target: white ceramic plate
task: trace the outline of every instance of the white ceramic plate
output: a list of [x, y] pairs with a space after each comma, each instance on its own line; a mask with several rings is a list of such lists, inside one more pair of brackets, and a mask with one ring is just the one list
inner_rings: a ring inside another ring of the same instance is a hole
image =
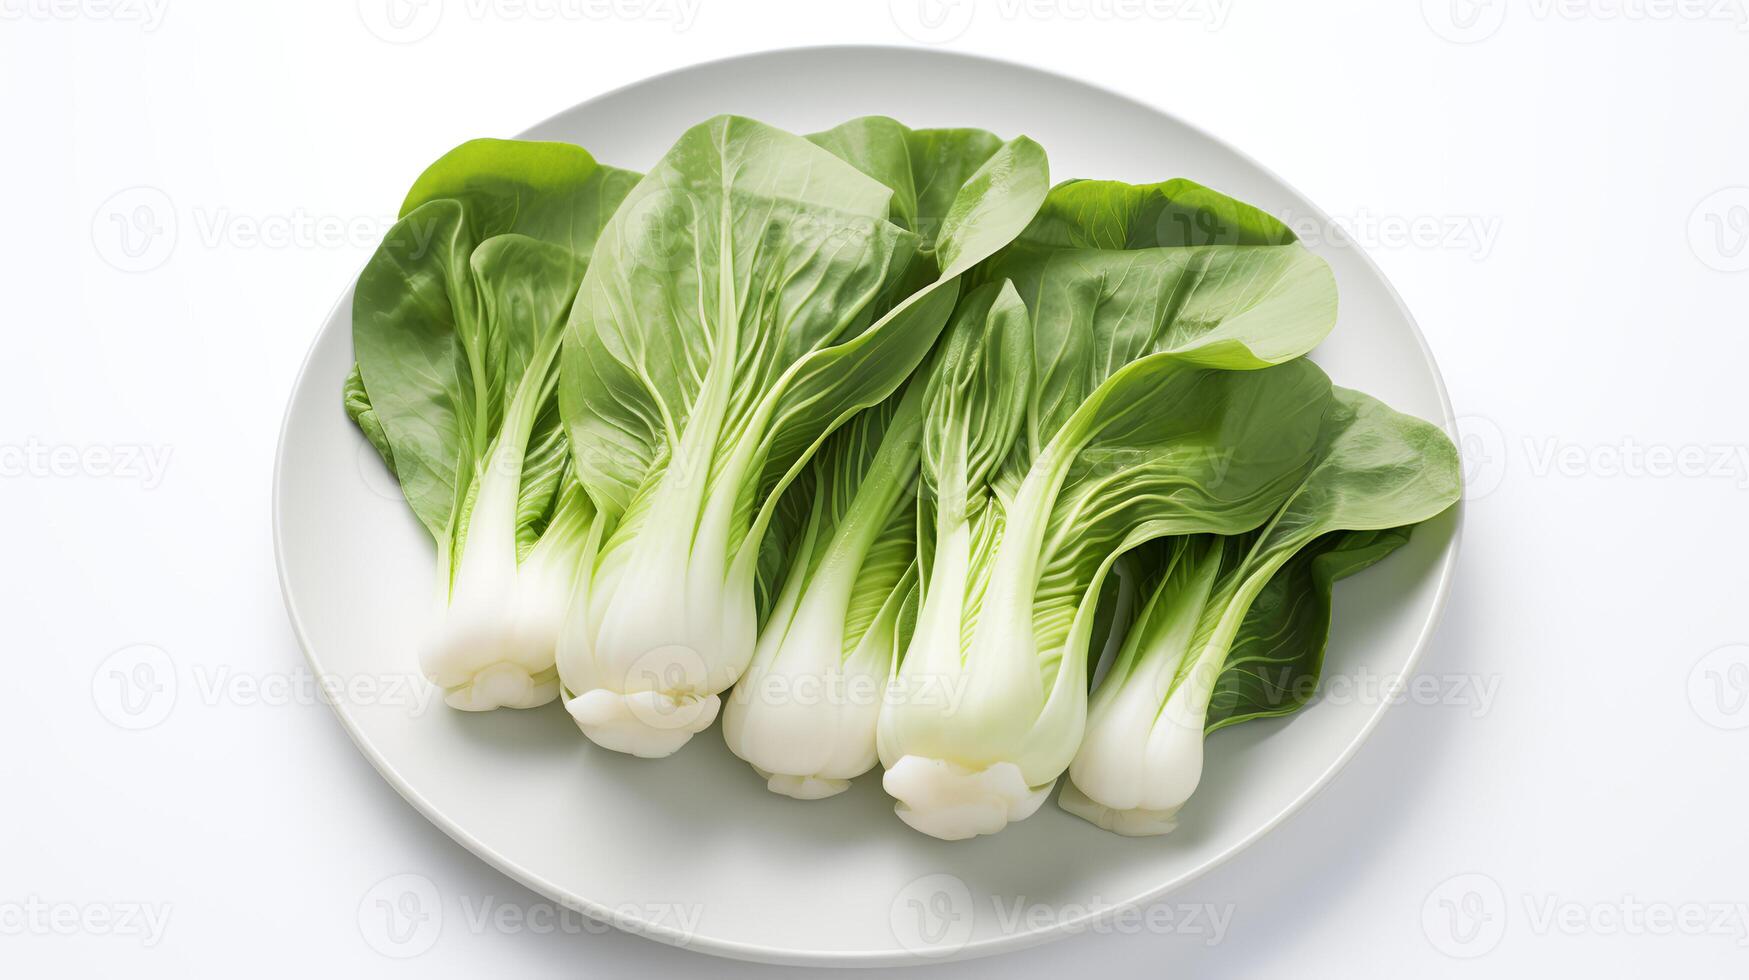
[[[708, 730], [671, 759], [651, 762], [601, 750], [581, 737], [561, 707], [474, 715], [412, 704], [397, 685], [415, 671], [411, 637], [429, 601], [432, 544], [400, 500], [398, 489], [341, 410], [340, 387], [352, 361], [348, 290], [323, 325], [290, 399], [278, 452], [274, 521], [280, 573], [290, 617], [316, 673], [354, 685], [335, 708], [344, 726], [383, 776], [428, 818], [487, 862], [557, 902], [671, 943], [727, 956], [777, 962], [872, 964], [983, 954], [1034, 943], [1159, 896], [1237, 853], [1306, 802], [1354, 752], [1387, 707], [1375, 698], [1326, 698], [1290, 718], [1252, 722], [1211, 738], [1204, 783], [1174, 835], [1140, 840], [1112, 836], [1047, 804], [1037, 815], [989, 838], [950, 844], [922, 836], [899, 822], [873, 773], [836, 798], [807, 804], [775, 795]], [[829, 48], [764, 53], [681, 70], [592, 99], [520, 135], [580, 143], [606, 162], [643, 170], [691, 124], [724, 111], [745, 114], [802, 133], [878, 112], [917, 126], [972, 126], [1035, 137], [1048, 151], [1054, 181], [1074, 176], [1146, 181], [1187, 176], [1298, 222], [1327, 222], [1309, 202], [1239, 152], [1158, 110], [1071, 79], [1011, 64], [931, 51], [878, 48]], [[1333, 267], [1341, 295], [1340, 323], [1314, 357], [1338, 381], [1456, 431], [1439, 373], [1407, 311], [1369, 259], [1336, 236], [1313, 246]], [[1456, 554], [1456, 513], [1423, 530], [1384, 567], [1342, 585], [1327, 670], [1349, 676], [1395, 677], [1410, 671], [1439, 615]], [[1054, 911], [1046, 925], [1015, 924], [996, 912], [1018, 902]]]

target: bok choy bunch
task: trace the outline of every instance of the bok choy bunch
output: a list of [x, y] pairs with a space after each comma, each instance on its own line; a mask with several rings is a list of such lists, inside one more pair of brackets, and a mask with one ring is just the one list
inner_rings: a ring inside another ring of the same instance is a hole
[[412, 510], [437, 543], [436, 608], [429, 634], [419, 641], [419, 664], [452, 706], [469, 710], [538, 706], [559, 694], [554, 658], [559, 629], [594, 511], [571, 465], [557, 407], [557, 356], [562, 330], [600, 228], [636, 181], [636, 175], [600, 165], [583, 149], [568, 144], [480, 140], [465, 144], [437, 161], [415, 182], [394, 225], [358, 279], [353, 302], [353, 335], [357, 364], [344, 389], [346, 409], [397, 477]]
[[[1087, 660], [1103, 580], [1117, 555], [1151, 538], [1197, 533], [1239, 534], [1269, 519], [1312, 462], [1319, 425], [1332, 396], [1328, 378], [1299, 356], [1323, 338], [1335, 318], [1334, 284], [1327, 268], [1268, 218], [1191, 184], [1129, 185], [1075, 181], [1053, 190], [1031, 228], [983, 270], [988, 283], [964, 300], [931, 370], [923, 443], [919, 613], [877, 733], [884, 780], [900, 817], [918, 830], [950, 840], [993, 832], [1034, 812], [1074, 756], [1085, 720]], [[1210, 228], [1254, 244], [1208, 243]]]
[[716, 718], [723, 693], [753, 658], [758, 623], [757, 584], [762, 543], [782, 494], [833, 428], [893, 393], [928, 353], [954, 305], [960, 275], [1013, 239], [1034, 215], [1049, 183], [1042, 151], [1024, 137], [1001, 145], [954, 188], [938, 232], [929, 239], [899, 221], [926, 196], [913, 187], [909, 196], [814, 142], [747, 119], [722, 116], [690, 129], [630, 193], [604, 228], [565, 330], [560, 401], [580, 480], [597, 510], [583, 562], [581, 590], [564, 626], [557, 662], [572, 715], [586, 736], [605, 747], [651, 758], [669, 755]]
[[[1293, 711], [1305, 696], [1302, 678], [1317, 678], [1327, 628], [1329, 587], [1335, 576], [1364, 567], [1406, 539], [1406, 528], [1443, 512], [1460, 494], [1456, 450], [1437, 426], [1400, 414], [1358, 392], [1339, 389], [1318, 436], [1315, 463], [1264, 528], [1241, 536], [1176, 539], [1158, 558], [1158, 583], [1092, 699], [1086, 734], [1072, 763], [1059, 805], [1105, 829], [1128, 835], [1164, 834], [1175, 828], [1178, 813], [1201, 779], [1205, 732], [1252, 717]], [[1257, 599], [1274, 582], [1279, 593], [1258, 607]]]
[[875, 115], [806, 136], [723, 115], [687, 129], [645, 176], [604, 166], [571, 144], [478, 139], [427, 168], [356, 284], [345, 410], [387, 465], [437, 548], [433, 614], [415, 643], [421, 668], [455, 708], [533, 707], [558, 699], [583, 734], [601, 747], [645, 757], [666, 757], [722, 716], [725, 743], [779, 794], [820, 800], [876, 767], [902, 821], [940, 839], [990, 834], [1035, 812], [1064, 773], [1063, 808], [1122, 834], [1166, 833], [1200, 780], [1205, 733], [1244, 719], [1295, 711], [1320, 673], [1335, 580], [1379, 560], [1457, 497], [1456, 451], [1441, 430], [1338, 387], [1306, 356], [1334, 327], [1338, 300], [1332, 271], [1268, 213], [1183, 179], [1144, 185], [1076, 179], [1051, 188], [1043, 149], [976, 129], [914, 129]]

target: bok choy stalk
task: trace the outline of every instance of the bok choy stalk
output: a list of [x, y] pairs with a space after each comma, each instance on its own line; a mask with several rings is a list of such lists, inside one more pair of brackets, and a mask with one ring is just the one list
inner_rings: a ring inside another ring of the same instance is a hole
[[913, 291], [923, 238], [893, 221], [895, 190], [812, 142], [744, 118], [720, 117], [690, 129], [627, 197], [603, 231], [566, 329], [559, 399], [581, 482], [598, 511], [585, 558], [580, 596], [567, 617], [557, 659], [569, 710], [587, 737], [608, 748], [648, 757], [668, 756], [714, 719], [724, 692], [753, 658], [757, 621], [756, 586], [763, 540], [785, 487], [796, 478], [824, 437], [851, 416], [886, 399], [921, 362], [953, 309], [958, 276], [1012, 239], [1035, 213], [1048, 181], [1043, 152], [1024, 137], [1004, 144], [959, 186], [928, 258], [933, 276]]
[[923, 384], [912, 382], [900, 395], [858, 416], [831, 437], [814, 461], [811, 509], [773, 612], [759, 635], [752, 662], [724, 707], [723, 734], [731, 750], [761, 773], [772, 791], [805, 800], [835, 795], [876, 764], [875, 729], [879, 708], [896, 656], [905, 604], [915, 586], [915, 488], [923, 415]]
[[[1400, 529], [1429, 519], [1455, 503], [1460, 489], [1455, 448], [1440, 429], [1355, 392], [1337, 388], [1335, 401], [1320, 430], [1315, 463], [1267, 525], [1253, 533], [1230, 537], [1198, 537], [1170, 543], [1159, 584], [1092, 699], [1086, 733], [1069, 771], [1059, 805], [1103, 828], [1125, 835], [1164, 834], [1176, 827], [1177, 814], [1201, 780], [1204, 732], [1254, 716], [1291, 712], [1307, 694], [1296, 678], [1316, 677], [1328, 620], [1328, 588], [1333, 575], [1368, 565], [1407, 537]], [[1301, 594], [1277, 594], [1257, 618], [1249, 615], [1258, 596], [1277, 579]], [[1312, 562], [1288, 569], [1309, 548]], [[1229, 658], [1242, 650], [1228, 684]], [[1210, 709], [1218, 691], [1225, 696], [1219, 710]], [[1308, 602], [1323, 614], [1295, 611]]]
[[636, 180], [637, 175], [599, 165], [585, 150], [568, 144], [478, 140], [463, 145], [437, 161], [414, 184], [394, 225], [359, 278], [352, 305], [356, 368], [345, 386], [346, 409], [395, 473], [409, 505], [437, 543], [436, 606], [431, 629], [419, 642], [420, 666], [455, 708], [533, 707], [557, 697], [554, 646], [594, 511], [572, 471], [558, 417], [556, 358], [562, 331], [599, 228]]
[[949, 840], [993, 832], [1033, 813], [1073, 757], [1085, 719], [1087, 659], [1103, 581], [1115, 556], [1150, 538], [1203, 532], [1238, 534], [1267, 520], [1307, 468], [1331, 387], [1317, 367], [1295, 358], [1323, 338], [1335, 319], [1334, 285], [1327, 268], [1261, 215], [1247, 218], [1282, 244], [1189, 244], [1177, 222], [1152, 221], [1168, 188], [1074, 182], [1053, 190], [1034, 225], [982, 273], [989, 281], [963, 303], [928, 379], [920, 534], [921, 602], [916, 625], [878, 725], [877, 746], [898, 815], [916, 829]]

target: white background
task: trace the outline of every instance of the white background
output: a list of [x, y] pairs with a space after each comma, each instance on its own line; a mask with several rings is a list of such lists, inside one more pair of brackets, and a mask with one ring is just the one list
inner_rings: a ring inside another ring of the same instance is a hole
[[[425, 822], [376, 775], [315, 697], [279, 600], [269, 534], [270, 471], [283, 402], [318, 323], [374, 245], [413, 174], [463, 138], [511, 134], [577, 101], [662, 70], [745, 51], [817, 43], [927, 44], [1002, 57], [1076, 76], [1162, 106], [1244, 149], [1310, 196], [1370, 250], [1420, 319], [1462, 415], [1471, 489], [1459, 575], [1443, 625], [1421, 666], [1446, 693], [1395, 708], [1346, 772], [1286, 826], [1168, 902], [1212, 906], [1227, 925], [1086, 935], [994, 960], [933, 968], [939, 976], [1474, 977], [1565, 972], [1598, 977], [1741, 977], [1749, 955], [1749, 646], [1743, 558], [1748, 541], [1749, 37], [1742, 0], [1454, 0], [1304, 3], [1297, 0], [966, 0], [734, 3], [724, 0], [431, 0], [392, 11], [380, 0], [268, 5], [195, 0], [0, 0], [0, 214], [0, 594], [5, 616], [0, 747], [0, 974], [171, 976], [245, 970], [270, 975], [755, 976], [763, 971], [613, 933], [549, 931], [544, 900], [503, 878]], [[442, 917], [411, 941], [386, 941], [374, 902], [409, 881], [437, 890]], [[126, 675], [175, 683], [147, 704], [119, 701]]]

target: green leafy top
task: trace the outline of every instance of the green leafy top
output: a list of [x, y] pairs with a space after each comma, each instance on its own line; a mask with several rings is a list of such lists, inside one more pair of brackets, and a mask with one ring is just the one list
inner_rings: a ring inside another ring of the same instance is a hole
[[[1291, 675], [1290, 684], [1317, 668], [1328, 620], [1328, 589], [1335, 579], [1379, 560], [1408, 538], [1406, 529], [1447, 509], [1459, 496], [1457, 451], [1443, 431], [1429, 423], [1397, 412], [1364, 394], [1339, 388], [1319, 431], [1316, 459], [1267, 525], [1253, 532], [1214, 541], [1202, 560], [1219, 564], [1218, 575], [1199, 610], [1162, 609], [1138, 625], [1142, 641], [1115, 663], [1106, 683], [1119, 687], [1145, 656], [1179, 658], [1173, 689], [1188, 682], [1198, 685], [1213, 728], [1261, 715], [1290, 712], [1302, 700], [1271, 693], [1286, 685], [1268, 676], [1271, 668]], [[1176, 621], [1189, 617], [1200, 620], [1187, 651], [1153, 649]], [[1259, 607], [1255, 601], [1268, 591], [1270, 601]], [[1223, 703], [1216, 713], [1210, 700], [1218, 695]]]
[[398, 215], [404, 218], [429, 201], [451, 199], [464, 203], [471, 237], [478, 242], [497, 234], [516, 233], [564, 247], [587, 262], [603, 225], [641, 176], [637, 173], [600, 164], [583, 148], [569, 143], [492, 139], [475, 139], [456, 147], [426, 169], [410, 188]]
[[801, 138], [748, 120], [726, 116], [690, 129], [635, 189], [608, 225], [567, 332], [562, 400], [584, 482], [602, 510], [635, 518], [637, 501], [652, 490], [652, 479], [676, 464], [691, 468], [684, 478], [702, 490], [732, 476], [722, 493], [753, 498], [739, 483], [747, 467], [762, 468], [773, 450], [769, 423], [799, 361], [863, 334], [877, 314], [873, 300], [904, 270], [917, 246], [916, 236], [885, 220], [892, 192]]
[[566, 461], [549, 365], [596, 234], [637, 175], [599, 165], [585, 150], [566, 144], [476, 139], [446, 154], [417, 180], [393, 226], [359, 278], [352, 308], [357, 381], [347, 385], [347, 409], [393, 468], [412, 509], [439, 544], [446, 562], [459, 553], [478, 472], [507, 424], [526, 447], [516, 536], [524, 553], [552, 511]]
[[1053, 188], [1042, 209], [1018, 239], [1014, 248], [1131, 250], [1148, 248], [1223, 245], [1263, 246], [1292, 244], [1297, 238], [1288, 227], [1264, 211], [1183, 178], [1141, 185], [1105, 180], [1069, 180]]
[[893, 222], [921, 236], [928, 251], [942, 238], [951, 238], [947, 221], [968, 182], [1005, 144], [994, 134], [978, 129], [911, 129], [888, 117], [868, 115], [806, 138], [893, 190], [889, 216]]
[[1035, 404], [1029, 407], [1029, 440], [1035, 453], [1099, 385], [1125, 364], [1153, 354], [1170, 354], [1183, 363], [1231, 369], [1255, 369], [1290, 360], [1314, 348], [1334, 326], [1337, 308], [1335, 281], [1326, 264], [1294, 241], [1286, 229], [1260, 211], [1183, 180], [1142, 187], [1107, 181], [1074, 181], [1054, 187], [1039, 214], [1022, 237], [979, 270], [980, 278], [1012, 280], [1035, 320]]
[[[629, 197], [603, 237], [603, 255], [591, 270], [568, 333], [563, 398], [583, 479], [602, 508], [634, 521], [652, 478], [682, 456], [701, 468], [693, 478], [735, 496], [742, 514], [764, 505], [831, 428], [890, 394], [926, 353], [955, 298], [949, 281], [1018, 232], [1044, 195], [1043, 151], [1022, 138], [985, 152], [984, 140], [967, 140], [974, 157], [899, 167], [894, 151], [933, 144], [887, 120], [860, 120], [814, 139], [856, 162], [855, 167], [804, 139], [746, 119], [723, 116], [690, 130]], [[906, 294], [915, 258], [929, 244], [944, 258], [930, 287]], [[970, 173], [953, 186], [938, 238], [929, 241], [906, 226], [926, 223], [961, 173]], [[711, 422], [687, 442], [688, 425], [703, 405]]]

